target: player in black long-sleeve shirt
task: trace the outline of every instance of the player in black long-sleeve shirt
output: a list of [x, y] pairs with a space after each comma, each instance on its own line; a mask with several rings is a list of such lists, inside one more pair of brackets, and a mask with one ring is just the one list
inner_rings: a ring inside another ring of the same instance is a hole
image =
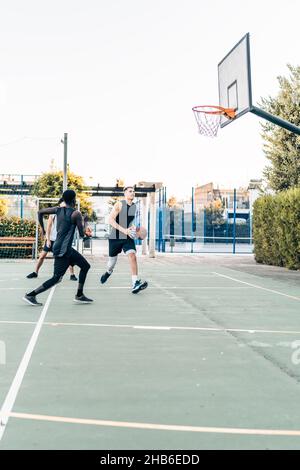
[[72, 248], [72, 243], [76, 226], [81, 237], [85, 237], [83, 221], [81, 211], [75, 210], [76, 198], [76, 193], [72, 190], [66, 190], [62, 197], [66, 204], [66, 207], [56, 207], [46, 208], [39, 211], [38, 218], [44, 235], [45, 232], [43, 218], [47, 214], [56, 214], [57, 222], [57, 237], [53, 245], [54, 265], [54, 273], [52, 277], [36, 289], [26, 294], [23, 298], [23, 300], [35, 306], [43, 305], [36, 300], [37, 295], [47, 290], [62, 280], [62, 278], [70, 265], [76, 265], [80, 268], [78, 289], [74, 301], [78, 303], [89, 303], [94, 302], [83, 294], [83, 289], [87, 273], [91, 266], [84, 257], [77, 251]]

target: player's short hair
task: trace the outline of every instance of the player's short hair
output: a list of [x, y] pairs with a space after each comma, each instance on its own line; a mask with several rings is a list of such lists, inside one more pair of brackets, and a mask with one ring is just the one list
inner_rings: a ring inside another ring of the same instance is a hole
[[62, 196], [63, 201], [67, 204], [71, 204], [75, 202], [76, 198], [76, 194], [75, 191], [71, 190], [65, 190]]

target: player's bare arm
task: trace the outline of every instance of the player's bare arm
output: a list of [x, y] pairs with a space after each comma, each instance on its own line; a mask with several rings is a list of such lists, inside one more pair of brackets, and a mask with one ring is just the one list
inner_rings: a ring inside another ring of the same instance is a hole
[[51, 246], [51, 242], [50, 237], [51, 231], [53, 224], [53, 215], [50, 215], [48, 219], [46, 231], [46, 243], [49, 248]]
[[46, 208], [39, 210], [38, 215], [38, 220], [42, 230], [43, 235], [46, 235], [46, 232], [44, 226], [44, 215], [56, 214], [57, 212], [58, 207], [49, 207], [51, 208]]

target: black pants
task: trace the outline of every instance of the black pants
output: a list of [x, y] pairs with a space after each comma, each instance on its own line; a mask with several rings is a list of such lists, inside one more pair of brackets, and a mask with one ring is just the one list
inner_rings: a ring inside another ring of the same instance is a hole
[[78, 252], [72, 248], [68, 253], [68, 254], [62, 257], [55, 257], [54, 266], [54, 272], [53, 276], [49, 280], [45, 281], [42, 285], [27, 295], [36, 295], [41, 293], [47, 290], [56, 284], [61, 281], [65, 273], [70, 265], [76, 265], [80, 268], [79, 277], [79, 285], [83, 288], [86, 278], [88, 272], [90, 268], [90, 265], [84, 257]]

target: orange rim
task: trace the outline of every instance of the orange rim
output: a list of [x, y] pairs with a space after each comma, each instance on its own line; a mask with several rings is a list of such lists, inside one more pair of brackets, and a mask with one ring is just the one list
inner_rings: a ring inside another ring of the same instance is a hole
[[220, 106], [208, 105], [202, 105], [200, 106], [196, 106], [191, 109], [195, 112], [202, 113], [216, 115], [223, 115], [231, 119], [235, 118], [236, 113], [234, 109], [232, 108], [225, 108]]

